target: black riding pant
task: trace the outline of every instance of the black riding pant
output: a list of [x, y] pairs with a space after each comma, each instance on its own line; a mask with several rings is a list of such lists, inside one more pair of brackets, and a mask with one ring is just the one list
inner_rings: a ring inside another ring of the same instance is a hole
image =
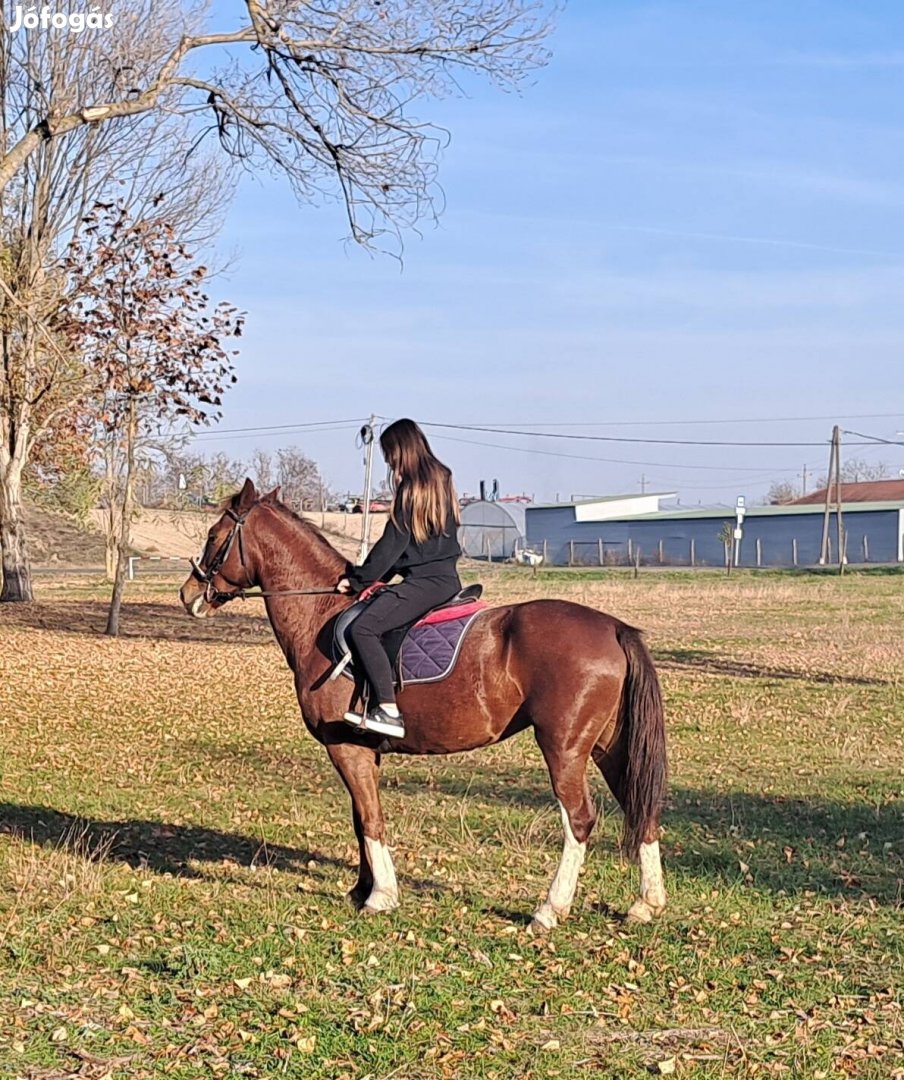
[[430, 610], [452, 599], [462, 588], [457, 574], [445, 574], [437, 577], [423, 576], [411, 576], [399, 583], [383, 588], [371, 599], [363, 612], [354, 620], [347, 634], [355, 657], [374, 693], [372, 704], [395, 701], [392, 665], [383, 641], [383, 636], [413, 624]]

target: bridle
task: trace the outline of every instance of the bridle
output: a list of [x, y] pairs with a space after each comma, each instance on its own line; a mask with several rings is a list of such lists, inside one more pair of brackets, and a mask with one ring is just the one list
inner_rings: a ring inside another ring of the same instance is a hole
[[[246, 566], [243, 528], [250, 513], [261, 502], [257, 499], [242, 515], [227, 507], [224, 515], [232, 519], [233, 525], [229, 533], [206, 566], [194, 558], [189, 559], [192, 576], [205, 586], [204, 599], [208, 604], [220, 606], [234, 599], [298, 595], [340, 595], [334, 588], [324, 589], [304, 589], [269, 591], [255, 590]], [[223, 574], [222, 569], [237, 542], [240, 565], [246, 579], [245, 585], [238, 585]], [[213, 579], [218, 574], [234, 587], [234, 591], [226, 592], [216, 589]]]
[[[248, 579], [245, 586], [238, 586], [239, 593], [225, 593], [216, 589], [213, 579], [222, 569], [231, 552], [234, 545], [238, 541], [240, 563], [247, 579], [243, 534], [242, 530], [252, 505], [244, 514], [240, 515], [230, 508], [225, 511], [225, 516], [232, 518], [234, 525], [205, 568], [198, 559], [193, 558], [189, 560], [193, 576], [205, 586], [205, 602], [221, 604], [247, 591], [254, 584]], [[231, 586], [236, 583], [230, 581]]]

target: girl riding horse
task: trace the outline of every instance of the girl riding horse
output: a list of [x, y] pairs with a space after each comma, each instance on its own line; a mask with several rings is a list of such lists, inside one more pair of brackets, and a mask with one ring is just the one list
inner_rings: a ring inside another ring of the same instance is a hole
[[347, 712], [344, 718], [348, 724], [391, 737], [405, 738], [404, 722], [396, 703], [392, 666], [382, 640], [385, 634], [411, 625], [433, 608], [445, 603], [462, 590], [456, 566], [461, 551], [455, 535], [460, 513], [449, 469], [435, 457], [421, 429], [410, 419], [399, 419], [384, 430], [379, 443], [391, 472], [395, 494], [385, 532], [361, 566], [348, 565], [336, 589], [341, 593], [357, 593], [399, 575], [403, 581], [381, 588], [351, 625], [348, 634], [355, 657], [368, 682], [373, 706], [364, 713]]

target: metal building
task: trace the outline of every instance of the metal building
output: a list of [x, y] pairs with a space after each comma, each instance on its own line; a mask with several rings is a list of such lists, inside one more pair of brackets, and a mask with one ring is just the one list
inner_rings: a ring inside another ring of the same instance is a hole
[[518, 548], [524, 546], [526, 523], [525, 504], [521, 503], [479, 500], [465, 505], [461, 510], [461, 522], [458, 533], [458, 538], [464, 554], [472, 558], [500, 560], [513, 558]]
[[[527, 507], [526, 543], [530, 547], [544, 552], [549, 565], [632, 565], [637, 558], [643, 565], [700, 566], [724, 566], [727, 558], [726, 538], [737, 525], [733, 508], [689, 510], [672, 509], [624, 514], [624, 498], [577, 503]], [[744, 521], [743, 538], [738, 545], [736, 565], [785, 567], [818, 565], [820, 558], [825, 507], [817, 505], [784, 505], [747, 508]], [[904, 500], [885, 502], [853, 502], [842, 507], [847, 563], [904, 563]], [[836, 520], [831, 514], [829, 532], [829, 563], [838, 562]]]

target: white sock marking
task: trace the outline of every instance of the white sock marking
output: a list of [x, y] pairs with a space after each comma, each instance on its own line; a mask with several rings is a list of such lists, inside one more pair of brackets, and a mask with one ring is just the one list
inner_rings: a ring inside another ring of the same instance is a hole
[[665, 908], [666, 901], [660, 855], [659, 842], [654, 840], [652, 843], [642, 843], [639, 850], [640, 872], [640, 898], [655, 909]]
[[535, 920], [550, 929], [557, 925], [558, 918], [567, 916], [576, 892], [579, 872], [584, 861], [586, 850], [586, 843], [579, 843], [573, 834], [567, 812], [560, 802], [560, 808], [565, 836], [560, 862], [546, 899], [534, 915]]
[[366, 902], [366, 907], [380, 911], [391, 910], [398, 906], [398, 889], [394, 866], [390, 852], [385, 843], [365, 836], [365, 845], [373, 877], [373, 888]]

